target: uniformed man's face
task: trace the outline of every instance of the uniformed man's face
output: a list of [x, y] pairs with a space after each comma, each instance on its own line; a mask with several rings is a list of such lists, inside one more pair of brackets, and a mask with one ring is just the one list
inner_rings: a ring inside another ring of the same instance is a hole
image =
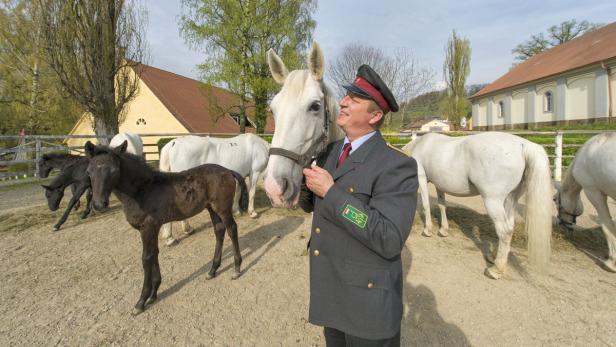
[[347, 136], [352, 141], [376, 129], [376, 125], [383, 115], [382, 111], [378, 110], [369, 111], [373, 104], [373, 101], [359, 96], [350, 92], [348, 92], [339, 103], [340, 107], [340, 112], [335, 122], [343, 129]]

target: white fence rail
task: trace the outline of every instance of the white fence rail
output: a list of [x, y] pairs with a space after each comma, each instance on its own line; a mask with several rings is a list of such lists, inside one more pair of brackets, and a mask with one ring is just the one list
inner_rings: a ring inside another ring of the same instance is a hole
[[[0, 148], [0, 180], [30, 177], [36, 177], [38, 170], [38, 162], [42, 155], [54, 151], [69, 151], [83, 153], [83, 147], [67, 146], [66, 139], [81, 139], [96, 140], [98, 136], [92, 135], [88, 136], [72, 135], [40, 135], [8, 136], [4, 135], [0, 137], [1, 142], [12, 141], [22, 143], [21, 146], [9, 148]], [[555, 153], [549, 155], [553, 172], [554, 181], [561, 181], [563, 171], [566, 167], [563, 163], [563, 159], [571, 159], [575, 155], [563, 155], [563, 148], [578, 148], [583, 144], [568, 144], [565, 140], [567, 135], [593, 135], [607, 131], [545, 131], [541, 132], [523, 131], [509, 133], [522, 136], [532, 136], [553, 137], [553, 142], [548, 144], [542, 144], [547, 150]], [[149, 138], [171, 138], [188, 135], [184, 133], [154, 133], [152, 134], [140, 134], [144, 143], [144, 153], [146, 160], [153, 160], [159, 153], [157, 142], [146, 141]], [[426, 133], [424, 132], [408, 132], [410, 133], [387, 134], [387, 138], [396, 138], [395, 145], [400, 147]], [[16, 164], [29, 164], [26, 170], [8, 172], [6, 168]], [[234, 136], [237, 134], [196, 133], [191, 135], [203, 136], [226, 137]], [[479, 133], [471, 131], [463, 132], [448, 132], [444, 134], [456, 136], [462, 136]], [[18, 153], [24, 154], [25, 160], [15, 160]], [[266, 133], [258, 136], [271, 136]]]

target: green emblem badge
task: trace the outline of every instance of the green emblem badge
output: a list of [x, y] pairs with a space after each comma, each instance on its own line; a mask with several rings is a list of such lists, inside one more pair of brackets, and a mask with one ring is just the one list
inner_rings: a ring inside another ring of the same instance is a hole
[[365, 226], [367, 222], [368, 217], [366, 214], [354, 207], [349, 204], [348, 203], [342, 212], [342, 216], [354, 224], [358, 226], [363, 229]]

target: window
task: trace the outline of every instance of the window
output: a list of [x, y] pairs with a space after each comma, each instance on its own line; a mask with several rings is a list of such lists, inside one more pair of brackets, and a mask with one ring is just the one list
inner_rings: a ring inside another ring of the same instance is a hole
[[[231, 112], [230, 111], [229, 116], [239, 125], [240, 123], [240, 117], [239, 113]], [[244, 122], [245, 127], [255, 127], [252, 123], [252, 122], [247, 116], [245, 119], [245, 124]]]
[[504, 102], [502, 101], [501, 100], [498, 104], [498, 115], [497, 113], [498, 118], [503, 118], [504, 116]]
[[137, 118], [136, 125], [145, 125], [147, 124], [144, 118], [139, 118], [138, 120]]
[[544, 93], [544, 98], [543, 111], [546, 112], [553, 112], [553, 95], [551, 91], [548, 91]]

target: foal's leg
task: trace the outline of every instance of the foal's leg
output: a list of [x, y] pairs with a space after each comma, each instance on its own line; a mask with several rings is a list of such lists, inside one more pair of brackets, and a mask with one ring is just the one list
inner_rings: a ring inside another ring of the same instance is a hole
[[171, 246], [177, 243], [178, 241], [173, 237], [172, 232], [172, 228], [173, 224], [174, 223], [170, 222], [165, 224], [161, 227], [162, 235], [162, 237], [165, 242], [166, 246]]
[[439, 208], [441, 216], [441, 224], [438, 233], [439, 236], [446, 237], [448, 236], [448, 232], [449, 226], [446, 213], [446, 200], [445, 193], [442, 191], [437, 189], [438, 203]]
[[255, 212], [254, 207], [254, 203], [257, 184], [258, 178], [260, 177], [261, 173], [262, 172], [258, 172], [252, 171], [250, 175], [249, 201], [248, 212], [251, 218], [255, 218], [259, 215]]
[[432, 228], [431, 212], [430, 211], [429, 196], [427, 178], [423, 167], [418, 161], [418, 175], [419, 189], [422, 201], [424, 213], [425, 220], [424, 229], [421, 235], [429, 237], [432, 236], [431, 230]]
[[86, 188], [86, 207], [84, 211], [80, 217], [82, 218], [80, 219], [85, 219], [91, 212], [91, 203], [93, 194], [92, 191], [91, 187], [87, 187], [89, 188]]
[[484, 198], [484, 203], [488, 214], [494, 222], [495, 228], [499, 241], [493, 265], [487, 268], [485, 272], [486, 276], [494, 279], [498, 279], [506, 272], [507, 261], [508, 255], [510, 251], [510, 247], [513, 230], [513, 224], [509, 223], [508, 215], [504, 207], [504, 199], [492, 198]]
[[[72, 195], [73, 196], [74, 196], [77, 188], [76, 184], [71, 184], [70, 187]], [[74, 208], [75, 212], [76, 211], [79, 209], [80, 205], [80, 201], [78, 200], [75, 205]]]
[[216, 276], [216, 272], [220, 265], [221, 264], [222, 248], [224, 240], [225, 226], [222, 221], [218, 214], [213, 211], [212, 208], [208, 208], [211, 218], [216, 239], [216, 245], [214, 255], [212, 261], [212, 266], [205, 279], [211, 279]]
[[145, 308], [146, 300], [151, 298], [156, 299], [156, 292], [161, 281], [160, 271], [158, 265], [158, 251], [157, 228], [148, 225], [143, 227], [139, 230], [142, 241], [142, 264], [144, 273], [144, 277], [142, 291], [140, 297], [133, 310], [133, 314], [140, 314]]
[[604, 265], [612, 272], [616, 272], [616, 227], [612, 219], [607, 203], [607, 196], [600, 191], [588, 189], [584, 189], [586, 195], [597, 211], [599, 217], [601, 222], [601, 226], [607, 240], [609, 253], [608, 258], [604, 261]]
[[85, 188], [81, 186], [77, 187], [74, 194], [70, 200], [68, 205], [65, 211], [58, 222], [53, 227], [55, 231], [59, 230], [62, 224], [64, 224], [74, 206], [79, 200], [85, 189]]
[[221, 215], [228, 234], [231, 239], [233, 245], [234, 253], [235, 273], [232, 277], [232, 279], [237, 279], [241, 274], [241, 267], [242, 259], [239, 246], [238, 236], [237, 225], [231, 213], [226, 213]]

